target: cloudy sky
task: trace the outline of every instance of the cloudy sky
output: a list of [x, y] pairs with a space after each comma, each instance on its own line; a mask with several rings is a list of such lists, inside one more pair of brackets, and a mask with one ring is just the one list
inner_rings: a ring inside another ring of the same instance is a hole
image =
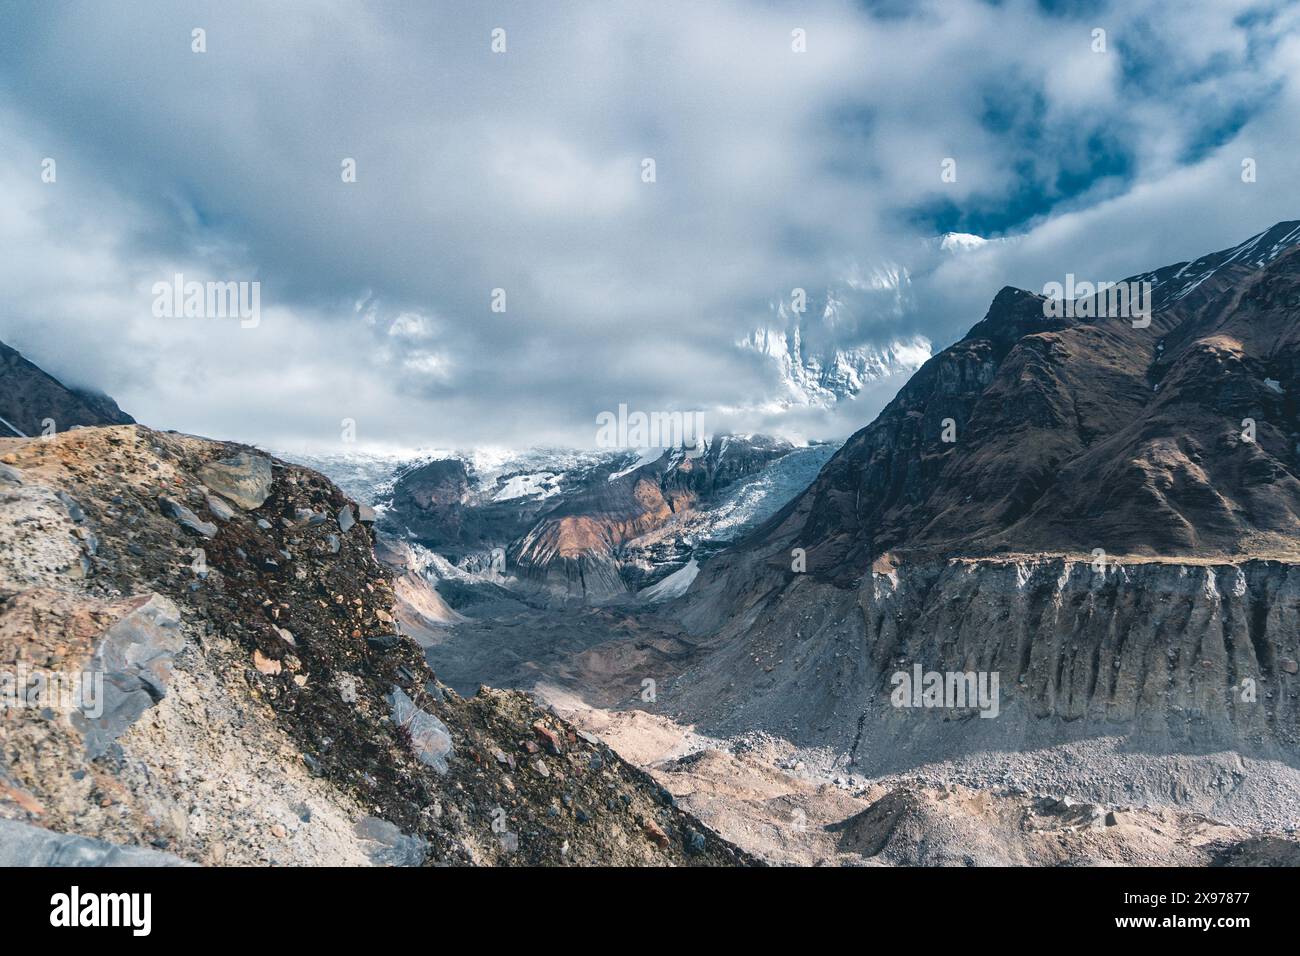
[[[104, 389], [145, 424], [283, 448], [336, 446], [342, 418], [352, 418], [364, 446], [592, 444], [597, 413], [614, 408], [704, 410], [716, 426], [841, 435], [867, 422], [900, 383], [892, 380], [831, 412], [773, 413], [774, 364], [734, 346], [794, 287], [825, 291], [946, 231], [1019, 239], [943, 260], [919, 282], [909, 314], [854, 326], [856, 340], [925, 336], [942, 348], [979, 320], [1001, 285], [1037, 288], [1066, 274], [1110, 280], [1228, 246], [1300, 211], [1300, 11], [1295, 4], [1233, 0], [1102, 3], [715, 1], [222, 3], [10, 3], [0, 12], [0, 338], [66, 381]], [[261, 322], [155, 317], [153, 285], [180, 272], [187, 280], [260, 282]], [[506, 290], [506, 312], [491, 310], [493, 289]], [[956, 159], [956, 181], [942, 181], [943, 159]], [[343, 160], [356, 160], [356, 182], [343, 182]], [[1245, 158], [1255, 160], [1256, 182], [1241, 181]], [[643, 182], [643, 159], [655, 159], [655, 182]], [[492, 51], [495, 28], [505, 30], [505, 53]], [[194, 52], [194, 29], [205, 30], [206, 52]]]

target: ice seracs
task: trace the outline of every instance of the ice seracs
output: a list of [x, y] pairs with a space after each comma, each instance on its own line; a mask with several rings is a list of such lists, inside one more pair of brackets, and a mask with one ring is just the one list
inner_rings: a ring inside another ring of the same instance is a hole
[[800, 290], [772, 303], [772, 320], [757, 327], [735, 342], [738, 348], [766, 356], [776, 364], [778, 377], [777, 395], [764, 406], [775, 411], [801, 406], [828, 407], [856, 397], [869, 385], [898, 375], [903, 381], [932, 356], [932, 343], [917, 331], [882, 337], [880, 329], [907, 329], [910, 317], [917, 315], [916, 284], [955, 256], [964, 256], [990, 246], [1018, 241], [1015, 237], [990, 239], [967, 233], [950, 232], [898, 249], [896, 255], [848, 267], [837, 282], [822, 290]]

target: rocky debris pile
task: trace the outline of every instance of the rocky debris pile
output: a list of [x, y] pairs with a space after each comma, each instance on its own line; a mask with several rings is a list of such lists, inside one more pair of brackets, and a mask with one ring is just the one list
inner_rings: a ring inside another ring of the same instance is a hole
[[936, 788], [896, 787], [873, 799], [867, 808], [826, 828], [836, 838], [838, 851], [860, 857], [869, 862], [907, 866], [930, 865], [953, 866], [1067, 865], [1194, 866], [1247, 865], [1262, 840], [1271, 847], [1273, 861], [1265, 865], [1293, 865], [1300, 860], [1300, 842], [1278, 835], [1262, 837], [1194, 813], [1160, 809], [1124, 808], [1110, 809], [1065, 797], [1029, 796], [949, 785]]
[[78, 430], [52, 439], [0, 442], [4, 487], [17, 506], [0, 514], [0, 587], [0, 669], [30, 666], [90, 672], [102, 666], [112, 687], [98, 716], [78, 703], [8, 709], [0, 720], [0, 817], [117, 844], [164, 850], [184, 860], [207, 863], [733, 864], [750, 861], [669, 801], [650, 779], [520, 694], [486, 690], [464, 699], [436, 680], [417, 645], [400, 632], [392, 576], [376, 559], [367, 516], [319, 474], [265, 457], [255, 450], [135, 427]]
[[[844, 769], [843, 756], [824, 748], [796, 748], [780, 737], [755, 732], [724, 739], [707, 737], [662, 715], [635, 710], [613, 711], [594, 708], [557, 688], [554, 705], [578, 726], [596, 732], [622, 755], [642, 766], [682, 804], [726, 839], [773, 865], [1287, 865], [1300, 858], [1296, 829], [1227, 823], [1220, 814], [1162, 806], [1158, 791], [1135, 788], [1120, 800], [1081, 799], [1070, 791], [1047, 789], [1069, 776], [1026, 765], [977, 780], [973, 767], [928, 765], [919, 771], [873, 779]], [[1069, 759], [1103, 775], [1122, 778], [1133, 769], [1122, 764], [1091, 766], [1087, 752], [1075, 751]], [[1151, 780], [1167, 789], [1184, 781], [1173, 765]], [[997, 756], [1015, 768], [1026, 755], [1008, 751]], [[1246, 767], [1235, 783], [1245, 783]]]

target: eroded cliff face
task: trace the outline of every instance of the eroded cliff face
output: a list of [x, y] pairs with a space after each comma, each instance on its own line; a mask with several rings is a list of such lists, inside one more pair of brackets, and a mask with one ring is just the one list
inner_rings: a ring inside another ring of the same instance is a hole
[[710, 506], [717, 494], [739, 480], [756, 473], [794, 449], [788, 442], [759, 436], [749, 437], [721, 436], [709, 442], [701, 455], [692, 458], [681, 449], [666, 452], [661, 458], [627, 473], [593, 481], [584, 491], [547, 514], [507, 551], [509, 567], [525, 581], [543, 588], [559, 598], [598, 604], [628, 596], [633, 587], [644, 584], [640, 569], [624, 567], [623, 547], [641, 536], [665, 527], [673, 520]]
[[[1300, 566], [1260, 559], [1236, 564], [1114, 563], [1100, 571], [1082, 558], [972, 559], [901, 566], [868, 574], [856, 589], [840, 589], [799, 574], [755, 602], [741, 619], [717, 632], [712, 655], [673, 685], [673, 702], [690, 716], [729, 732], [756, 725], [807, 744], [829, 745], [844, 751], [867, 771], [897, 769], [921, 754], [938, 758], [963, 749], [1043, 746], [1059, 740], [1119, 735], [1164, 751], [1196, 751], [1223, 746], [1300, 766], [1300, 676]], [[972, 672], [997, 676], [996, 716], [980, 717], [978, 707], [895, 707], [893, 675], [919, 667], [925, 672]]]

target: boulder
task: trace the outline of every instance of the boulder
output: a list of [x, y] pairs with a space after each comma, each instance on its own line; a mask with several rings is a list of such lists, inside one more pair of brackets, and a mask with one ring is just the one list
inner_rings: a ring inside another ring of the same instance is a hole
[[165, 696], [170, 681], [173, 658], [183, 645], [178, 608], [168, 598], [155, 594], [140, 598], [137, 607], [105, 630], [92, 658], [88, 673], [102, 675], [102, 686], [85, 696], [79, 710], [72, 714], [73, 725], [81, 732], [88, 757], [94, 758], [106, 752], [115, 739]]
[[234, 512], [230, 505], [223, 500], [213, 495], [207, 495], [205, 500], [208, 508], [214, 517], [223, 522], [230, 522], [234, 517]]
[[189, 508], [172, 498], [160, 495], [159, 502], [162, 513], [173, 519], [185, 529], [206, 538], [211, 538], [215, 536], [218, 530], [216, 525], [210, 522], [205, 522], [198, 518]]
[[371, 816], [365, 816], [355, 824], [355, 834], [362, 842], [363, 849], [369, 859], [377, 866], [398, 866], [413, 867], [421, 865], [428, 851], [428, 843], [422, 838], [405, 834], [399, 828], [387, 821]]
[[387, 698], [394, 723], [405, 730], [409, 738], [411, 748], [417, 759], [445, 776], [449, 770], [446, 758], [452, 751], [452, 741], [449, 729], [441, 720], [417, 707], [408, 695], [395, 684]]
[[252, 510], [261, 506], [270, 494], [273, 478], [271, 464], [266, 458], [245, 453], [241, 453], [232, 457], [207, 463], [199, 469], [198, 476], [209, 488], [244, 510]]

